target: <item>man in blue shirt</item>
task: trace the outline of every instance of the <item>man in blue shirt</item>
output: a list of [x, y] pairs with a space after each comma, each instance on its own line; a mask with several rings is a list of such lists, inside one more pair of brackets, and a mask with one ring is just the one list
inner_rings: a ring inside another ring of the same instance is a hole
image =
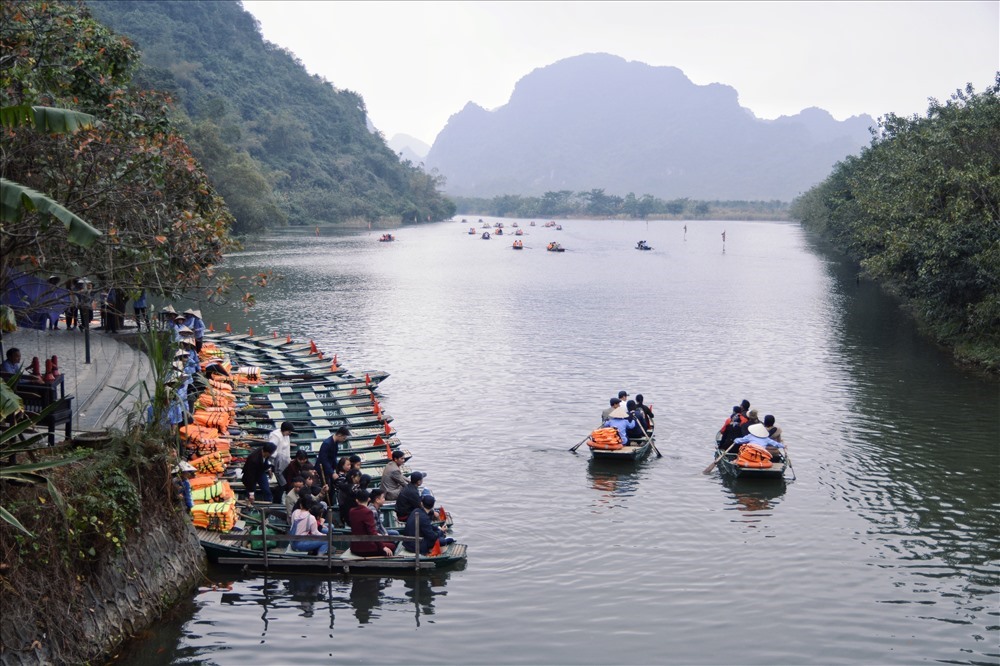
[[772, 456], [772, 458], [782, 459], [781, 455], [784, 448], [784, 444], [773, 439], [769, 435], [767, 428], [762, 423], [756, 423], [749, 426], [748, 434], [734, 440], [734, 444], [739, 445], [747, 443], [753, 444], [766, 449]]

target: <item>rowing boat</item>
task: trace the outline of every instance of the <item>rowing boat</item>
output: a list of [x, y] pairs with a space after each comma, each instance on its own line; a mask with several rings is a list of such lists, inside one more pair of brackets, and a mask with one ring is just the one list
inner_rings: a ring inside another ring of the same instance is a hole
[[613, 450], [601, 449], [589, 447], [594, 460], [611, 461], [636, 462], [641, 460], [647, 456], [652, 448], [655, 435], [647, 437], [628, 441], [622, 448]]
[[738, 454], [735, 450], [720, 457], [716, 464], [721, 473], [730, 479], [749, 480], [777, 480], [783, 478], [787, 465], [784, 459], [780, 460], [772, 460], [770, 467], [762, 468], [743, 467], [736, 464]]
[[[196, 533], [210, 560], [216, 564], [275, 570], [340, 570], [412, 571], [418, 569], [432, 569], [449, 567], [465, 561], [467, 547], [463, 544], [453, 543], [443, 547], [438, 555], [421, 555], [418, 560], [415, 555], [398, 546], [396, 555], [389, 557], [359, 557], [341, 547], [347, 544], [344, 535], [331, 535], [327, 542], [333, 541], [334, 546], [327, 555], [313, 555], [283, 547], [293, 538], [288, 536], [252, 535], [246, 525], [238, 523], [232, 531], [225, 533], [195, 527]], [[323, 540], [319, 537], [304, 538], [298, 537], [300, 541], [310, 540], [318, 544]], [[271, 541], [281, 542], [281, 546], [272, 549], [267, 547]], [[250, 547], [252, 541], [267, 549], [254, 549]]]

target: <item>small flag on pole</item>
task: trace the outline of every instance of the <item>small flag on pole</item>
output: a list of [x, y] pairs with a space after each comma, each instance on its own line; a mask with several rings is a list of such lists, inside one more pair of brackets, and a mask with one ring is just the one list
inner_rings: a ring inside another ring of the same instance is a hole
[[432, 557], [441, 555], [442, 549], [440, 544], [440, 540], [436, 540], [434, 545], [431, 549], [428, 554], [428, 556]]
[[391, 433], [391, 429], [387, 422], [385, 425], [384, 423], [384, 431], [387, 436]]
[[213, 332], [215, 331], [214, 326], [214, 324], [210, 323], [208, 328], [209, 332]]
[[443, 507], [444, 506], [440, 506], [438, 512], [438, 516], [441, 521], [447, 521], [447, 516], [446, 512]]
[[225, 322], [225, 330], [227, 333], [231, 333], [232, 331], [231, 325], [227, 322], [226, 324]]
[[365, 381], [366, 385], [370, 385], [371, 381], [370, 376], [367, 372], [365, 376]]
[[250, 337], [254, 337], [254, 333], [252, 327], [249, 327], [248, 332]]
[[318, 354], [318, 358], [319, 360], [323, 360], [324, 356], [322, 351], [318, 351], [317, 354]]
[[291, 337], [292, 336], [288, 335], [286, 337], [286, 343], [290, 344], [292, 341]]
[[276, 331], [274, 331], [272, 332], [273, 336], [273, 339], [277, 339], [278, 337], [278, 335]]
[[310, 355], [319, 353], [316, 345], [314, 341], [310, 339]]
[[356, 387], [351, 391], [350, 395], [357, 395], [358, 392]]

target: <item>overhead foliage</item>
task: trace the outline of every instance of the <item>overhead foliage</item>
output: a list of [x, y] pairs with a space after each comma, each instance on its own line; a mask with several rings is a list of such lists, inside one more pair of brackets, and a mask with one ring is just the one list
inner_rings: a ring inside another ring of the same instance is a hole
[[796, 199], [791, 213], [806, 226], [828, 235], [858, 261], [866, 272], [906, 300], [920, 320], [928, 325], [942, 341], [955, 345], [960, 355], [1000, 369], [1000, 72], [992, 86], [978, 95], [970, 85], [942, 103], [932, 99], [926, 118], [889, 115], [881, 119], [871, 145], [859, 155], [839, 163], [827, 180]]
[[[232, 219], [181, 136], [171, 127], [169, 98], [133, 87], [132, 78], [140, 56], [130, 41], [91, 19], [81, 5], [25, 0], [0, 4], [0, 107], [6, 109], [2, 117], [4, 150], [0, 156], [0, 175], [4, 180], [4, 206], [20, 198], [24, 215], [4, 217], [2, 273], [5, 277], [15, 271], [94, 277], [104, 284], [176, 295], [197, 286], [218, 285], [213, 267], [231, 245], [228, 234]], [[84, 219], [102, 233], [87, 250], [66, 242], [66, 231], [40, 212], [49, 212], [65, 222]], [[57, 206], [44, 205], [37, 192], [54, 201]], [[24, 186], [16, 194], [9, 181]], [[25, 123], [30, 112], [34, 123]]]
[[318, 76], [311, 76], [293, 54], [263, 40], [257, 21], [235, 1], [141, 1], [89, 2], [97, 18], [135, 39], [144, 56], [138, 76], [146, 85], [175, 94], [189, 119], [183, 131], [216, 188], [226, 198], [237, 220], [237, 233], [284, 225], [337, 224], [351, 219], [417, 222], [446, 219], [454, 213], [454, 204], [439, 193], [442, 179], [398, 158], [379, 133], [370, 131], [364, 100], [355, 92], [338, 88]]

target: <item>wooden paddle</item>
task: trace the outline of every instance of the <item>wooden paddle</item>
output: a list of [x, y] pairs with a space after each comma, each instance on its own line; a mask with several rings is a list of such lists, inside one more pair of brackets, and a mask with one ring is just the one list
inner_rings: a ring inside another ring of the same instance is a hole
[[647, 433], [645, 429], [640, 421], [636, 420], [636, 422], [646, 438], [649, 439], [652, 449], [658, 458], [662, 458], [662, 454], [658, 450], [655, 444], [651, 435]]
[[785, 460], [789, 470], [792, 472], [792, 480], [796, 480], [796, 476], [794, 470], [792, 466], [792, 462], [788, 453], [787, 445], [783, 452]]
[[573, 447], [569, 449], [570, 452], [574, 452], [582, 445], [587, 441], [590, 439], [589, 433], [587, 437], [586, 437], [577, 444], [573, 446]]
[[723, 452], [707, 467], [703, 470], [702, 474], [706, 475], [710, 474], [712, 470], [723, 457], [728, 454], [731, 449], [735, 446], [735, 441]]

